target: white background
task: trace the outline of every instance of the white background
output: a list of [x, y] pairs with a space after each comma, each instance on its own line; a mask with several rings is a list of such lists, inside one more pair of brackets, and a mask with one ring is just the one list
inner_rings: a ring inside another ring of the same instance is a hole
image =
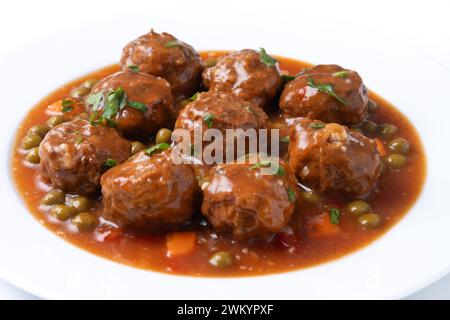
[[[132, 0], [112, 1], [95, 0], [59, 1], [42, 0], [36, 1], [15, 0], [3, 3], [0, 13], [0, 59], [6, 59], [17, 50], [33, 42], [65, 30], [72, 30], [84, 25], [90, 25], [105, 19], [117, 19], [117, 23], [127, 23], [122, 17], [131, 17], [133, 13], [158, 10], [170, 20], [172, 10], [181, 10], [191, 17], [192, 21], [204, 28], [212, 27], [207, 25], [201, 25], [202, 15], [213, 15], [222, 20], [226, 19], [233, 24], [233, 17], [221, 16], [221, 7], [233, 8], [236, 12], [261, 16], [261, 23], [270, 24], [273, 16], [280, 16], [291, 22], [308, 15], [317, 18], [317, 24], [311, 25], [311, 29], [322, 27], [320, 21], [327, 20], [329, 24], [342, 31], [343, 37], [355, 36], [353, 41], [358, 41], [358, 36], [363, 36], [365, 31], [403, 43], [413, 50], [437, 62], [450, 71], [450, 0], [436, 1], [432, 0], [424, 1], [347, 1], [343, 0], [337, 1], [293, 1], [269, 0], [248, 1], [243, 0], [209, 1]], [[409, 297], [419, 299], [450, 299], [450, 275], [435, 284]], [[25, 299], [33, 297], [24, 292], [13, 287], [0, 280], [0, 299]], [[159, 27], [152, 25], [152, 21], [148, 21], [148, 27]], [[296, 41], [288, 38], [289, 30], [286, 35], [286, 41]], [[101, 50], [101, 48], [86, 48], [86, 50]], [[143, 34], [146, 30], [136, 31]], [[318, 41], [327, 41], [327, 39], [318, 39]], [[30, 51], [30, 60], [34, 54]], [[115, 35], [104, 35], [111, 37]]]

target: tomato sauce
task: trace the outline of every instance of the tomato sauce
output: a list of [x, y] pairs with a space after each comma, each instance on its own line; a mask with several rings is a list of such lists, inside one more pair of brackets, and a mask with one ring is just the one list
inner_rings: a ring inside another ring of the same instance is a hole
[[[293, 233], [286, 232], [277, 235], [268, 241], [254, 241], [241, 243], [215, 233], [199, 213], [195, 223], [189, 228], [196, 233], [195, 247], [191, 253], [176, 257], [168, 257], [166, 244], [167, 234], [163, 233], [153, 234], [113, 228], [107, 224], [101, 224], [91, 231], [79, 231], [68, 221], [62, 222], [54, 218], [40, 204], [41, 199], [51, 188], [40, 180], [39, 165], [33, 165], [24, 161], [25, 150], [21, 149], [21, 142], [27, 131], [33, 125], [43, 123], [48, 119], [47, 107], [54, 102], [69, 96], [72, 89], [78, 86], [87, 79], [100, 79], [119, 70], [119, 65], [112, 65], [91, 73], [81, 78], [63, 85], [46, 97], [30, 110], [18, 128], [11, 165], [12, 172], [17, 189], [29, 211], [44, 226], [72, 244], [110, 260], [139, 268], [179, 275], [208, 276], [252, 276], [283, 272], [314, 266], [338, 258], [362, 248], [381, 236], [404, 217], [419, 196], [426, 176], [426, 163], [425, 156], [418, 133], [406, 117], [391, 104], [373, 92], [369, 93], [369, 98], [378, 104], [378, 109], [370, 115], [370, 119], [378, 124], [389, 123], [400, 128], [394, 136], [406, 138], [411, 145], [407, 164], [399, 170], [385, 172], [380, 179], [377, 187], [366, 200], [370, 205], [372, 210], [382, 218], [381, 224], [373, 228], [362, 228], [356, 217], [345, 210], [346, 202], [342, 199], [329, 199], [323, 194], [318, 204], [303, 204], [296, 209], [296, 214], [291, 224], [296, 226]], [[324, 208], [331, 207], [340, 208], [339, 232], [326, 235], [312, 235], [307, 229], [308, 222], [324, 212]], [[310, 65], [299, 60], [278, 57], [281, 71], [293, 75]], [[219, 268], [209, 262], [211, 255], [218, 251], [228, 251], [233, 258], [233, 263], [225, 268]], [[203, 59], [220, 56], [222, 51], [201, 53]], [[100, 214], [102, 208], [100, 199], [96, 199], [92, 211]], [[274, 124], [279, 120], [279, 115], [275, 113], [269, 116]], [[385, 145], [389, 142], [379, 137]]]

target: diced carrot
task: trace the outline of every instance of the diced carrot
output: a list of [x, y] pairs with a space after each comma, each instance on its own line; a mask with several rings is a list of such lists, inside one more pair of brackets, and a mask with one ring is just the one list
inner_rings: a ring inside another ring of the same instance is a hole
[[[62, 103], [62, 99], [54, 102], [50, 104], [47, 108], [49, 113], [52, 114], [63, 114], [62, 110], [63, 108]], [[70, 114], [74, 115], [83, 112], [83, 104], [76, 100], [72, 98], [68, 98], [65, 100], [69, 100], [73, 102], [71, 106], [71, 110], [66, 114]]]
[[382, 156], [384, 156], [388, 153], [387, 152], [383, 143], [380, 139], [376, 138], [374, 139], [377, 149], [378, 153]]
[[167, 257], [174, 257], [188, 254], [192, 252], [195, 248], [196, 240], [196, 232], [175, 232], [167, 235], [166, 243], [167, 249]]
[[332, 224], [330, 220], [329, 214], [330, 213], [326, 212], [322, 214], [314, 217], [307, 222], [307, 233], [310, 238], [314, 238], [333, 235], [337, 234], [341, 232], [341, 230], [338, 225]]

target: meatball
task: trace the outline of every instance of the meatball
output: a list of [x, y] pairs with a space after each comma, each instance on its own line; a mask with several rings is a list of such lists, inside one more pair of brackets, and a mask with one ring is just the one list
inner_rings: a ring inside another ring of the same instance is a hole
[[202, 186], [203, 194], [202, 214], [207, 218], [217, 232], [233, 236], [235, 239], [242, 240], [254, 238], [265, 239], [282, 230], [288, 223], [294, 211], [297, 193], [296, 178], [284, 163], [280, 162], [278, 171], [274, 171], [272, 175], [262, 174], [262, 166], [245, 164], [233, 163], [218, 165], [211, 170], [205, 182]]
[[[155, 133], [162, 127], [169, 124], [172, 111], [172, 97], [169, 83], [164, 79], [143, 73], [128, 71], [121, 71], [107, 77], [98, 82], [93, 88], [88, 103], [91, 105], [90, 112], [107, 118], [125, 136], [131, 138], [147, 138]], [[99, 95], [103, 98], [98, 100]]]
[[53, 187], [71, 193], [87, 195], [94, 195], [99, 191], [101, 174], [108, 168], [108, 159], [113, 163], [120, 163], [126, 160], [130, 156], [131, 148], [130, 142], [120, 136], [115, 129], [98, 125], [92, 125], [88, 122], [83, 120], [75, 120], [58, 125], [49, 131], [40, 145], [39, 152], [41, 159], [41, 176], [44, 181], [51, 183]]
[[260, 53], [250, 49], [246, 49], [228, 54], [220, 58], [215, 66], [205, 69], [202, 76], [205, 87], [212, 91], [220, 91], [229, 92], [247, 101], [249, 101], [260, 107], [264, 107], [272, 101], [277, 94], [282, 82], [278, 67], [278, 63], [274, 61], [273, 64], [268, 65], [263, 62]]
[[279, 105], [281, 109], [286, 117], [304, 117], [312, 119], [319, 120], [329, 123], [336, 123], [348, 125], [354, 125], [359, 123], [365, 119], [367, 115], [368, 96], [366, 88], [357, 72], [350, 70], [344, 69], [336, 65], [318, 65], [307, 71], [288, 83], [285, 87], [280, 98]]
[[177, 99], [190, 96], [198, 91], [201, 80], [201, 73], [203, 70], [203, 63], [198, 53], [189, 45], [179, 40], [170, 34], [166, 33], [159, 34], [151, 30], [150, 32], [134, 40], [124, 47], [120, 63], [121, 63], [122, 69], [126, 70], [131, 66], [137, 66], [141, 72], [162, 77], [170, 83], [174, 97]]
[[379, 177], [381, 168], [380, 157], [373, 141], [358, 132], [350, 130], [346, 127], [334, 123], [328, 124], [308, 119], [299, 119], [294, 122], [291, 128], [289, 148], [289, 165], [300, 181], [313, 189], [333, 195], [342, 196], [354, 196], [358, 197], [366, 195], [375, 185]]
[[[194, 132], [201, 128], [203, 134], [207, 129], [219, 129], [223, 135], [224, 146], [226, 146], [226, 129], [253, 129], [257, 130], [266, 128], [268, 124], [268, 117], [262, 109], [254, 105], [250, 102], [244, 100], [229, 93], [221, 92], [210, 92], [200, 93], [196, 99], [187, 105], [181, 110], [175, 125], [175, 129], [185, 129], [189, 130], [191, 142], [194, 142]], [[234, 142], [237, 147], [237, 135]], [[204, 145], [208, 144], [209, 142], [204, 143]]]
[[122, 227], [155, 229], [162, 227], [180, 226], [188, 222], [197, 208], [199, 187], [194, 172], [190, 166], [184, 164], [174, 165], [171, 156], [171, 148], [160, 153], [149, 155], [143, 151], [137, 154], [124, 163], [111, 169], [101, 177], [101, 182], [104, 208], [103, 213], [104, 218]]

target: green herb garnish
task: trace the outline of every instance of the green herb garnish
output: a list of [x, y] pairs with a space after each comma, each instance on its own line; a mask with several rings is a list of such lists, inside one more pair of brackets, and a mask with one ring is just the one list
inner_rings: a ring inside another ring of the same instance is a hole
[[280, 137], [279, 141], [285, 143], [289, 143], [290, 139], [289, 136], [286, 136], [281, 138]]
[[260, 161], [256, 163], [249, 168], [252, 170], [259, 168], [266, 167], [270, 167], [271, 165], [271, 161]]
[[168, 40], [164, 45], [164, 47], [168, 48], [179, 47], [180, 45], [179, 41], [177, 40]]
[[287, 190], [289, 201], [294, 202], [296, 202], [296, 195], [294, 191], [289, 187], [288, 186]]
[[195, 101], [198, 97], [198, 96], [200, 93], [201, 92], [197, 92], [188, 99], [191, 101]]
[[316, 89], [321, 92], [325, 93], [333, 97], [341, 103], [348, 106], [348, 102], [337, 94], [335, 93], [333, 85], [329, 84], [322, 83], [318, 83], [316, 84], [313, 79], [309, 77], [308, 80], [308, 86], [309, 86]]
[[295, 76], [286, 74], [282, 74], [284, 75], [281, 75], [281, 77], [284, 82], [288, 82], [293, 80], [297, 77]]
[[271, 67], [275, 65], [278, 61], [274, 58], [267, 54], [266, 50], [264, 48], [260, 48], [260, 61], [264, 63], [267, 67]]
[[81, 134], [78, 134], [76, 138], [76, 144], [81, 144], [83, 141], [83, 136], [82, 138]]
[[169, 144], [165, 143], [160, 143], [146, 149], [145, 152], [148, 155], [150, 155], [157, 151], [162, 151], [168, 149], [170, 147]]
[[136, 65], [129, 65], [128, 68], [130, 71], [135, 72], [140, 72], [140, 70], [138, 66]]
[[91, 105], [93, 110], [97, 110], [98, 109], [103, 98], [102, 92], [98, 92], [96, 93], [91, 94], [87, 97], [86, 102], [90, 105]]
[[148, 109], [144, 103], [132, 101], [128, 101], [128, 106], [129, 106], [135, 109], [139, 110], [143, 112], [146, 112]]
[[336, 208], [330, 208], [329, 211], [330, 220], [331, 224], [339, 224], [340, 218], [340, 210]]
[[206, 114], [203, 118], [203, 119], [206, 124], [208, 128], [212, 128], [212, 126], [214, 118], [214, 114]]
[[106, 161], [105, 159], [104, 165], [105, 167], [110, 168], [111, 168], [117, 165], [117, 161], [113, 159], [109, 158]]
[[64, 113], [69, 112], [73, 110], [73, 101], [69, 99], [62, 99], [62, 112]]
[[333, 76], [339, 78], [346, 78], [348, 75], [348, 71], [342, 70], [344, 71], [340, 71], [333, 73]]
[[246, 106], [245, 109], [250, 113], [254, 114], [255, 112], [255, 110], [250, 106]]
[[322, 123], [318, 123], [317, 122], [313, 123], [310, 123], [309, 126], [310, 128], [315, 129], [321, 129], [325, 127], [326, 125]]

